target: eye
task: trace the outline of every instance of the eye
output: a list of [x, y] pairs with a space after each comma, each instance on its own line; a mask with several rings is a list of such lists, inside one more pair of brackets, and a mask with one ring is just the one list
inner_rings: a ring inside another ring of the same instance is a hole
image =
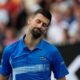
[[40, 20], [36, 20], [37, 23], [41, 23], [41, 21]]
[[48, 25], [44, 23], [43, 23], [43, 27], [46, 27], [47, 29]]

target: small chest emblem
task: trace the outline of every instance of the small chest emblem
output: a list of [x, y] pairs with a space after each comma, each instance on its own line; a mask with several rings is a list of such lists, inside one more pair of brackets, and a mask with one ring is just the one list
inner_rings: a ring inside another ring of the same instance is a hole
[[41, 56], [40, 59], [41, 61], [45, 61], [47, 59], [45, 57]]

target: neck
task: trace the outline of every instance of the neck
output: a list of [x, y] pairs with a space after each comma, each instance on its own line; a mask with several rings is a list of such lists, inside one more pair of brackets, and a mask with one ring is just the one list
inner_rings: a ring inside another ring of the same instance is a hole
[[25, 40], [24, 40], [26, 45], [27, 45], [29, 49], [31, 49], [35, 48], [35, 47], [39, 42], [41, 39], [42, 38], [34, 39], [31, 33], [29, 32], [27, 32], [26, 35]]

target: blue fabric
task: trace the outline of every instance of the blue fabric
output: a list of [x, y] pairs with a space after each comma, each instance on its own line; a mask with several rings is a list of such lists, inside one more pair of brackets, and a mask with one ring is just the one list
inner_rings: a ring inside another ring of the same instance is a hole
[[56, 79], [57, 77], [57, 79], [63, 77], [68, 74], [68, 71], [61, 55], [57, 48], [47, 42], [43, 40], [42, 39], [39, 43], [32, 51], [25, 45], [24, 41], [25, 35], [24, 37], [11, 45], [7, 46], [4, 50], [2, 60], [2, 64], [0, 70], [0, 74], [8, 76], [9, 75], [12, 73], [13, 74], [12, 76], [13, 80], [52, 80], [50, 79], [51, 73], [52, 70]]

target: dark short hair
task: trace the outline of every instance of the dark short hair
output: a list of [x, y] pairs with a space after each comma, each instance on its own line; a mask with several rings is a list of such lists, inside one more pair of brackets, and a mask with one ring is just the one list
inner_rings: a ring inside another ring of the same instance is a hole
[[34, 15], [38, 14], [39, 12], [41, 14], [50, 20], [49, 24], [50, 24], [52, 16], [50, 12], [48, 10], [44, 9], [38, 9], [35, 13], [34, 11]]

